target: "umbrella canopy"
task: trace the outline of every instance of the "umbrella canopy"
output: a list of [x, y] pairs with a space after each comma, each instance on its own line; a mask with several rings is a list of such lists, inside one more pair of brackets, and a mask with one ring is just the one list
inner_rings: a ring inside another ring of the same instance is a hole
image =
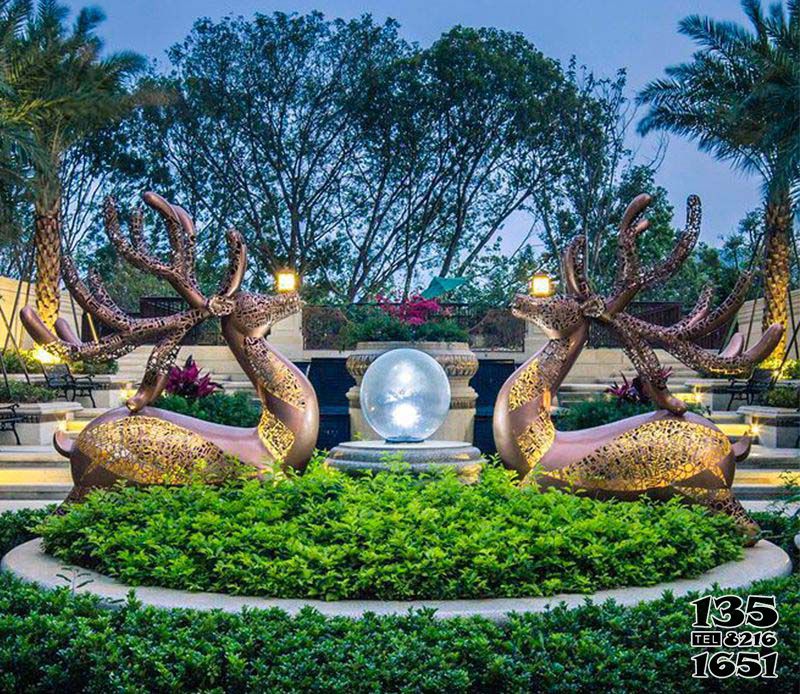
[[421, 296], [426, 299], [432, 299], [440, 296], [461, 286], [468, 281], [464, 278], [460, 278], [434, 277], [427, 288], [421, 292]]

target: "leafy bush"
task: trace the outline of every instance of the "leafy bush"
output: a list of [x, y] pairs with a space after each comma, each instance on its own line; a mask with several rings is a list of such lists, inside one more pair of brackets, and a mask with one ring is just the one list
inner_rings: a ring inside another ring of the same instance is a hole
[[278, 610], [250, 610], [237, 614], [145, 608], [131, 598], [119, 611], [105, 610], [91, 596], [72, 596], [65, 588], [47, 593], [2, 573], [0, 577], [0, 690], [23, 692], [231, 692], [645, 692], [663, 694], [720, 691], [754, 694], [797, 691], [800, 681], [800, 576], [761, 582], [734, 593], [775, 595], [781, 619], [777, 625], [778, 680], [753, 679], [701, 680], [691, 678], [691, 657], [697, 653], [688, 640], [694, 611], [688, 601], [698, 596], [676, 599], [670, 596], [633, 607], [623, 607], [611, 602], [569, 610], [559, 607], [545, 613], [514, 615], [505, 625], [478, 618], [437, 620], [429, 610], [389, 617], [368, 616], [362, 619], [327, 618], [308, 608], [293, 618]]
[[[781, 619], [776, 626], [779, 680], [697, 680], [687, 676], [694, 651], [689, 642], [693, 610], [689, 603], [696, 595], [678, 599], [669, 596], [630, 608], [607, 602], [568, 610], [558, 607], [546, 613], [514, 615], [506, 624], [495, 624], [479, 618], [438, 620], [428, 610], [397, 617], [327, 618], [308, 608], [293, 618], [277, 610], [247, 610], [240, 614], [144, 608], [132, 598], [117, 611], [100, 608], [92, 596], [70, 594], [69, 590], [45, 591], [0, 573], [0, 691], [59, 692], [334, 691], [418, 691], [441, 692], [549, 691], [646, 691], [656, 694], [711, 691], [760, 692], [796, 691], [800, 684], [800, 575], [760, 582], [735, 593], [775, 595]], [[0, 514], [0, 554], [30, 537], [24, 529], [47, 511]]]
[[3, 383], [0, 383], [0, 402], [11, 402], [26, 403], [47, 402], [63, 398], [63, 394], [57, 391], [41, 385], [32, 384], [22, 381], [8, 380], [8, 390]]
[[55, 506], [50, 506], [40, 509], [24, 509], [16, 511], [8, 511], [0, 513], [0, 557], [12, 548], [34, 537], [33, 529], [52, 512]]
[[478, 485], [463, 485], [453, 473], [423, 480], [399, 472], [354, 479], [316, 463], [302, 476], [273, 485], [251, 481], [219, 488], [199, 485], [98, 491], [63, 516], [50, 516], [40, 528], [48, 550], [60, 559], [98, 570], [134, 585], [154, 584], [167, 587], [281, 597], [405, 599], [551, 595], [560, 592], [588, 592], [612, 586], [652, 584], [702, 572], [741, 555], [741, 540], [728, 517], [672, 502], [602, 502], [585, 497], [516, 485], [505, 470], [489, 466]]
[[252, 396], [244, 392], [238, 392], [230, 394], [217, 392], [198, 399], [188, 399], [180, 395], [161, 395], [153, 406], [194, 417], [203, 420], [232, 426], [247, 427], [253, 427], [258, 423], [261, 413], [261, 407], [253, 400]]
[[763, 400], [766, 405], [773, 407], [796, 409], [800, 406], [800, 389], [788, 386], [774, 387], [763, 395]]
[[427, 341], [468, 342], [469, 334], [442, 311], [437, 313], [411, 306], [393, 306], [390, 310], [387, 303], [383, 308], [368, 307], [360, 310], [354, 315], [352, 320], [344, 326], [339, 334], [340, 349], [352, 349], [358, 342], [371, 341]]
[[[1, 354], [7, 373], [22, 374], [26, 369], [30, 373], [40, 373], [41, 369], [40, 363], [33, 355], [33, 350], [20, 350], [18, 354], [15, 350], [7, 350]], [[76, 374], [104, 375], [117, 373], [119, 366], [115, 360], [99, 362], [90, 362], [76, 361], [70, 363], [70, 369]]]
[[795, 380], [800, 379], [800, 360], [794, 359], [787, 359], [784, 363], [779, 376], [780, 379], [789, 380]]
[[[578, 430], [613, 422], [633, 416], [653, 411], [657, 409], [650, 403], [646, 404], [623, 399], [599, 398], [593, 398], [574, 403], [564, 410], [555, 415], [555, 422], [558, 429], [564, 431]], [[688, 405], [688, 411], [703, 415], [703, 407], [693, 403]]]

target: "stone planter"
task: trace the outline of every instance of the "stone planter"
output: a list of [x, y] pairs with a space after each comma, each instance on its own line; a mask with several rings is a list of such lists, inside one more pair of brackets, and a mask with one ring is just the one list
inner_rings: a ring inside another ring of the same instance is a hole
[[745, 416], [746, 423], [752, 427], [757, 427], [759, 444], [772, 448], [793, 448], [797, 447], [800, 434], [800, 412], [794, 409], [763, 406], [743, 406], [738, 409], [739, 413]]
[[443, 367], [448, 377], [451, 390], [450, 410], [443, 424], [431, 438], [437, 440], [472, 442], [477, 394], [468, 383], [478, 370], [478, 359], [465, 342], [359, 342], [355, 350], [347, 359], [346, 368], [357, 384], [347, 392], [352, 437], [375, 441], [381, 438], [366, 422], [362, 414], [359, 399], [360, 384], [369, 365], [383, 353], [398, 348], [414, 348], [429, 354]]
[[[72, 419], [75, 413], [83, 408], [80, 403], [65, 401], [52, 401], [54, 402], [21, 404], [16, 412], [24, 418], [22, 422], [17, 423], [16, 428], [20, 438], [20, 445], [50, 445], [56, 431], [65, 429], [67, 421]], [[0, 445], [12, 445], [16, 443], [12, 432], [3, 430], [0, 434]]]

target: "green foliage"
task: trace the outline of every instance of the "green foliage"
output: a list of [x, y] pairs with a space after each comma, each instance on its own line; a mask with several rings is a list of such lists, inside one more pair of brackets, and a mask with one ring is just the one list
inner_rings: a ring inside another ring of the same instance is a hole
[[800, 180], [800, 140], [796, 137], [800, 121], [796, 105], [800, 74], [796, 67], [800, 53], [800, 6], [795, 2], [773, 4], [766, 16], [759, 0], [745, 0], [742, 6], [753, 28], [697, 15], [686, 16], [680, 23], [680, 32], [694, 41], [698, 48], [691, 61], [666, 68], [666, 77], [650, 82], [640, 94], [639, 101], [650, 106], [638, 127], [642, 133], [658, 130], [669, 131], [696, 141], [701, 150], [708, 151], [746, 171], [755, 171], [764, 177], [764, 189], [768, 197], [787, 193]]
[[[479, 618], [439, 620], [425, 610], [398, 617], [326, 618], [309, 608], [292, 618], [277, 610], [247, 610], [240, 614], [210, 613], [142, 607], [133, 597], [118, 611], [102, 609], [91, 595], [72, 595], [67, 588], [46, 592], [3, 573], [0, 577], [0, 691], [51, 692], [143, 692], [250, 691], [423, 691], [436, 692], [522, 691], [647, 691], [656, 694], [708, 692], [709, 683], [686, 676], [693, 650], [688, 639], [694, 610], [688, 603], [697, 595], [676, 599], [668, 595], [654, 602], [624, 608], [612, 602], [512, 617], [507, 624], [495, 624]], [[722, 690], [742, 693], [791, 691], [800, 686], [800, 574], [759, 583], [735, 593], [775, 595], [781, 618], [777, 626], [779, 681], [726, 679]], [[27, 529], [48, 510], [0, 513], [0, 555], [33, 536]], [[774, 514], [756, 514], [761, 525], [770, 530], [789, 521]]]
[[232, 426], [247, 427], [253, 427], [258, 423], [261, 413], [261, 407], [253, 399], [251, 395], [245, 392], [238, 392], [230, 394], [217, 392], [205, 397], [191, 400], [179, 395], [161, 395], [153, 406], [194, 417], [203, 420]]
[[5, 402], [32, 403], [53, 401], [63, 397], [63, 394], [58, 391], [50, 389], [42, 385], [30, 384], [24, 381], [8, 380], [8, 390], [4, 384], [0, 384], [0, 401]]
[[49, 506], [41, 509], [23, 509], [16, 511], [7, 511], [0, 513], [0, 557], [14, 547], [35, 537], [33, 529], [47, 517], [52, 511], [55, 506]]
[[152, 584], [176, 588], [279, 597], [406, 599], [552, 595], [561, 592], [586, 592], [619, 585], [645, 585], [697, 574], [741, 555], [741, 540], [729, 518], [675, 502], [604, 502], [554, 491], [543, 493], [531, 485], [517, 486], [505, 470], [489, 466], [478, 485], [463, 485], [454, 474], [424, 480], [396, 472], [354, 479], [315, 462], [303, 476], [272, 485], [251, 481], [219, 488], [199, 485], [98, 491], [64, 515], [50, 517], [39, 527], [49, 552], [63, 560], [96, 569], [132, 585]]
[[792, 558], [796, 570], [800, 570], [800, 550], [793, 540], [800, 532], [800, 514], [796, 512], [792, 514], [764, 511], [762, 512], [754, 512], [750, 514], [760, 526], [764, 534], [764, 538], [783, 548]]
[[344, 326], [339, 335], [342, 349], [352, 349], [358, 342], [371, 341], [424, 341], [469, 342], [469, 334], [451, 319], [434, 319], [420, 325], [410, 325], [377, 309], [366, 309]]
[[368, 616], [362, 619], [327, 618], [308, 608], [293, 618], [280, 611], [247, 610], [240, 614], [159, 609], [140, 606], [132, 597], [120, 610], [101, 609], [90, 595], [71, 596], [67, 589], [47, 592], [3, 574], [0, 578], [0, 690], [23, 692], [187, 692], [210, 691], [261, 692], [539, 692], [645, 692], [663, 694], [721, 691], [751, 694], [795, 691], [800, 684], [800, 575], [758, 583], [734, 593], [775, 595], [781, 618], [776, 626], [779, 680], [696, 680], [688, 675], [695, 650], [688, 641], [694, 612], [689, 602], [695, 595], [677, 599], [668, 595], [659, 600], [627, 608], [611, 602], [569, 610], [558, 607], [546, 613], [516, 615], [503, 625], [478, 618], [438, 620], [428, 610], [390, 617]]
[[[608, 398], [593, 398], [574, 403], [564, 410], [555, 415], [555, 422], [558, 429], [564, 431], [579, 430], [613, 422], [633, 416], [650, 412], [656, 409], [653, 404], [644, 404]], [[703, 414], [703, 407], [693, 403], [688, 405], [688, 411]]]
[[[41, 374], [41, 365], [34, 355], [34, 350], [8, 350], [2, 353], [2, 357], [7, 373], [20, 374], [25, 372], [37, 374]], [[87, 374], [96, 375], [117, 373], [119, 366], [115, 360], [95, 363], [79, 361], [70, 362], [70, 368], [74, 374]]]
[[800, 379], [800, 360], [794, 359], [786, 359], [780, 371], [780, 379], [791, 380], [795, 380]]
[[773, 407], [796, 409], [800, 406], [800, 389], [788, 386], [779, 386], [767, 391], [763, 396], [763, 400], [766, 405]]

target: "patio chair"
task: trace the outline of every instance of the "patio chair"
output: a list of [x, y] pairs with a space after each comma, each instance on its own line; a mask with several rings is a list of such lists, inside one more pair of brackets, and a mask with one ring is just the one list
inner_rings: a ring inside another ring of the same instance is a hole
[[738, 381], [732, 378], [729, 385], [724, 387], [720, 392], [726, 394], [730, 394], [730, 398], [727, 409], [730, 410], [734, 400], [745, 400], [746, 405], [751, 405], [756, 402], [758, 398], [772, 387], [773, 377], [773, 371], [768, 369], [755, 369], [750, 378], [746, 381]]
[[93, 380], [91, 375], [74, 376], [67, 364], [42, 365], [42, 371], [48, 388], [63, 392], [65, 399], [75, 401], [78, 396], [89, 397], [93, 407], [97, 407], [92, 392], [102, 387]]

